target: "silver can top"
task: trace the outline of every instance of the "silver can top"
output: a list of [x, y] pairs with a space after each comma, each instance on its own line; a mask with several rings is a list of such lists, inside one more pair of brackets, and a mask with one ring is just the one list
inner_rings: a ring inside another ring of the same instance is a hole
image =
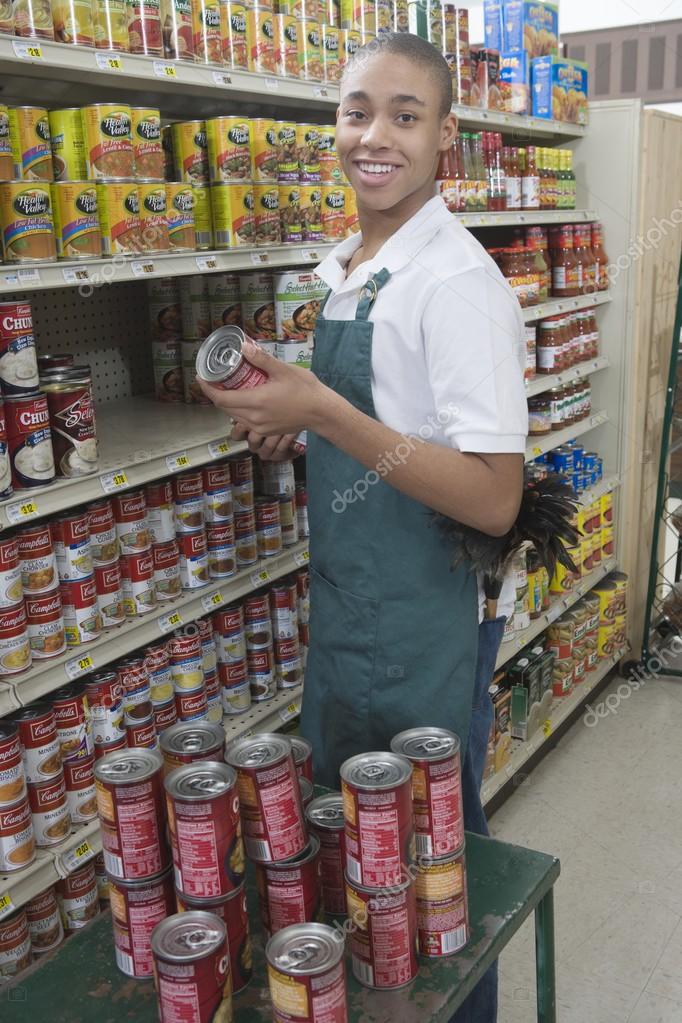
[[321, 830], [340, 831], [344, 830], [344, 817], [343, 798], [341, 793], [331, 792], [313, 799], [306, 809], [305, 815], [310, 825]]
[[164, 780], [165, 789], [170, 796], [188, 802], [204, 802], [222, 794], [236, 787], [237, 779], [236, 772], [227, 764], [210, 761], [200, 761], [188, 764], [171, 771]]
[[162, 751], [167, 753], [190, 754], [199, 754], [217, 750], [222, 751], [225, 739], [225, 731], [217, 724], [205, 721], [181, 723], [173, 725], [160, 734], [160, 744]]
[[350, 758], [341, 765], [340, 774], [342, 781], [357, 788], [367, 790], [385, 790], [410, 780], [412, 772], [412, 765], [405, 757], [389, 752], [381, 751], [360, 754]]
[[344, 943], [342, 937], [329, 925], [317, 923], [305, 923], [288, 926], [277, 932], [268, 942], [266, 948], [266, 959], [270, 966], [285, 974], [293, 976], [308, 976], [322, 973], [337, 965], [344, 955]]
[[218, 382], [229, 378], [237, 369], [242, 361], [242, 346], [246, 336], [241, 328], [233, 325], [228, 325], [217, 328], [206, 338], [199, 349], [196, 358], [196, 370], [199, 377], [210, 382]]
[[308, 740], [301, 736], [296, 735], [290, 737], [290, 740], [295, 763], [298, 764], [304, 763], [307, 758], [312, 755], [312, 745]]
[[157, 751], [142, 748], [117, 751], [106, 755], [96, 762], [94, 770], [96, 779], [104, 783], [115, 785], [124, 785], [138, 783], [151, 777], [162, 769], [163, 761], [161, 756]]
[[265, 862], [256, 864], [257, 871], [262, 871], [267, 875], [271, 875], [289, 871], [297, 867], [302, 867], [313, 861], [319, 856], [320, 850], [320, 841], [314, 834], [310, 834], [308, 843], [302, 852], [295, 856], [285, 860]]
[[291, 755], [291, 744], [288, 738], [275, 733], [264, 733], [258, 735], [246, 737], [230, 744], [225, 751], [225, 761], [236, 769], [243, 768], [255, 768], [272, 766]]
[[460, 749], [460, 741], [457, 735], [446, 729], [428, 726], [410, 729], [399, 733], [391, 740], [391, 750], [395, 753], [406, 757], [412, 761], [439, 761], [455, 755]]
[[314, 786], [309, 779], [303, 776], [299, 776], [299, 785], [304, 803], [306, 804], [312, 800], [314, 793]]
[[190, 910], [180, 913], [171, 915], [156, 925], [151, 935], [151, 946], [153, 954], [157, 957], [168, 962], [185, 963], [201, 959], [227, 944], [227, 932], [225, 923], [215, 915], [204, 911]]

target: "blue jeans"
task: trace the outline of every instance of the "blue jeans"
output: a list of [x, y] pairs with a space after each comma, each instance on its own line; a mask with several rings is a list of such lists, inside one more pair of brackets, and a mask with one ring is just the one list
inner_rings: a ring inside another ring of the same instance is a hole
[[[496, 659], [504, 632], [505, 617], [483, 621], [479, 626], [479, 642], [475, 681], [472, 717], [468, 745], [462, 769], [463, 802], [465, 830], [487, 836], [489, 832], [485, 815], [480, 798], [480, 791], [485, 765], [488, 743], [494, 712], [488, 690], [494, 675]], [[451, 1019], [449, 1023], [497, 1023], [497, 962], [490, 968]]]

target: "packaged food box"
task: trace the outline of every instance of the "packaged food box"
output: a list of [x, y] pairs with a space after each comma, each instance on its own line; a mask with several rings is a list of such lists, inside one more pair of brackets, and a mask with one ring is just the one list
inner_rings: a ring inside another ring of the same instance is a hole
[[521, 52], [525, 50], [531, 60], [538, 57], [557, 55], [559, 41], [558, 18], [558, 5], [541, 2], [528, 2], [528, 0], [505, 0], [503, 7], [503, 29], [504, 33], [503, 48], [505, 52]]
[[503, 104], [499, 80], [500, 56], [498, 51], [485, 48], [471, 48], [472, 81], [470, 102], [471, 106], [494, 110], [503, 110]]
[[589, 80], [587, 64], [573, 59], [545, 56], [531, 61], [532, 107], [532, 116], [584, 125], [588, 124], [588, 86]]
[[528, 57], [525, 51], [518, 53], [502, 53], [500, 59], [500, 90], [502, 97], [503, 109], [509, 113], [525, 115], [530, 113], [530, 70]]
[[504, 5], [502, 0], [484, 0], [484, 17], [485, 47], [499, 52], [504, 49], [503, 18], [503, 9]]

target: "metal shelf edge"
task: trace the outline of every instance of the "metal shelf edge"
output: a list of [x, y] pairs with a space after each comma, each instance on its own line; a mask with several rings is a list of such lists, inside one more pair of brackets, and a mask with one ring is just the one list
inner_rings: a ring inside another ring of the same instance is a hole
[[[9, 875], [3, 875], [0, 879], [0, 898], [4, 895], [9, 895], [13, 908], [19, 908], [49, 887], [57, 883], [66, 873], [62, 861], [63, 856], [73, 851], [86, 840], [94, 855], [98, 854], [102, 847], [99, 826], [99, 821], [96, 819], [86, 824], [74, 826], [70, 834], [62, 843], [50, 849], [39, 849], [35, 861], [25, 869]], [[89, 855], [81, 861], [87, 862], [93, 857]]]
[[229, 715], [223, 718], [223, 725], [228, 743], [251, 734], [278, 730], [297, 716], [300, 712], [303, 684], [293, 687], [278, 691], [275, 697], [265, 702], [252, 704], [250, 710], [242, 714], [233, 716]]
[[561, 373], [536, 377], [526, 382], [526, 394], [529, 398], [573, 380], [581, 379], [610, 366], [609, 360], [605, 355], [600, 357], [580, 363]]
[[526, 448], [525, 461], [529, 462], [540, 456], [569, 441], [573, 440], [594, 429], [608, 422], [609, 416], [605, 409], [591, 414], [587, 419], [560, 431], [534, 438], [534, 446]]
[[540, 224], [589, 222], [598, 220], [597, 214], [591, 210], [566, 210], [530, 211], [518, 212], [475, 212], [456, 215], [463, 225], [470, 228], [506, 226], [518, 226]]
[[578, 296], [573, 298], [555, 299], [542, 303], [536, 306], [526, 307], [521, 310], [526, 324], [565, 312], [572, 312], [605, 304], [613, 300], [610, 292], [605, 292], [598, 292], [592, 295]]

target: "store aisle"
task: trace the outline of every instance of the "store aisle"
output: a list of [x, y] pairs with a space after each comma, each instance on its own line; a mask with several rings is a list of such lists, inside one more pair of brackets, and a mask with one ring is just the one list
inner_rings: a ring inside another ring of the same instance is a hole
[[[666, 679], [651, 682], [636, 693], [619, 678], [613, 682], [599, 702], [609, 693], [610, 713], [591, 727], [578, 722], [495, 815], [490, 826], [495, 837], [555, 854], [561, 859], [562, 873], [555, 889], [558, 989], [558, 1023], [678, 1023], [682, 1018], [682, 818], [679, 812], [680, 791], [679, 737], [682, 726], [682, 680]], [[500, 1023], [531, 1023], [535, 1022], [534, 933], [531, 917], [500, 960]]]

